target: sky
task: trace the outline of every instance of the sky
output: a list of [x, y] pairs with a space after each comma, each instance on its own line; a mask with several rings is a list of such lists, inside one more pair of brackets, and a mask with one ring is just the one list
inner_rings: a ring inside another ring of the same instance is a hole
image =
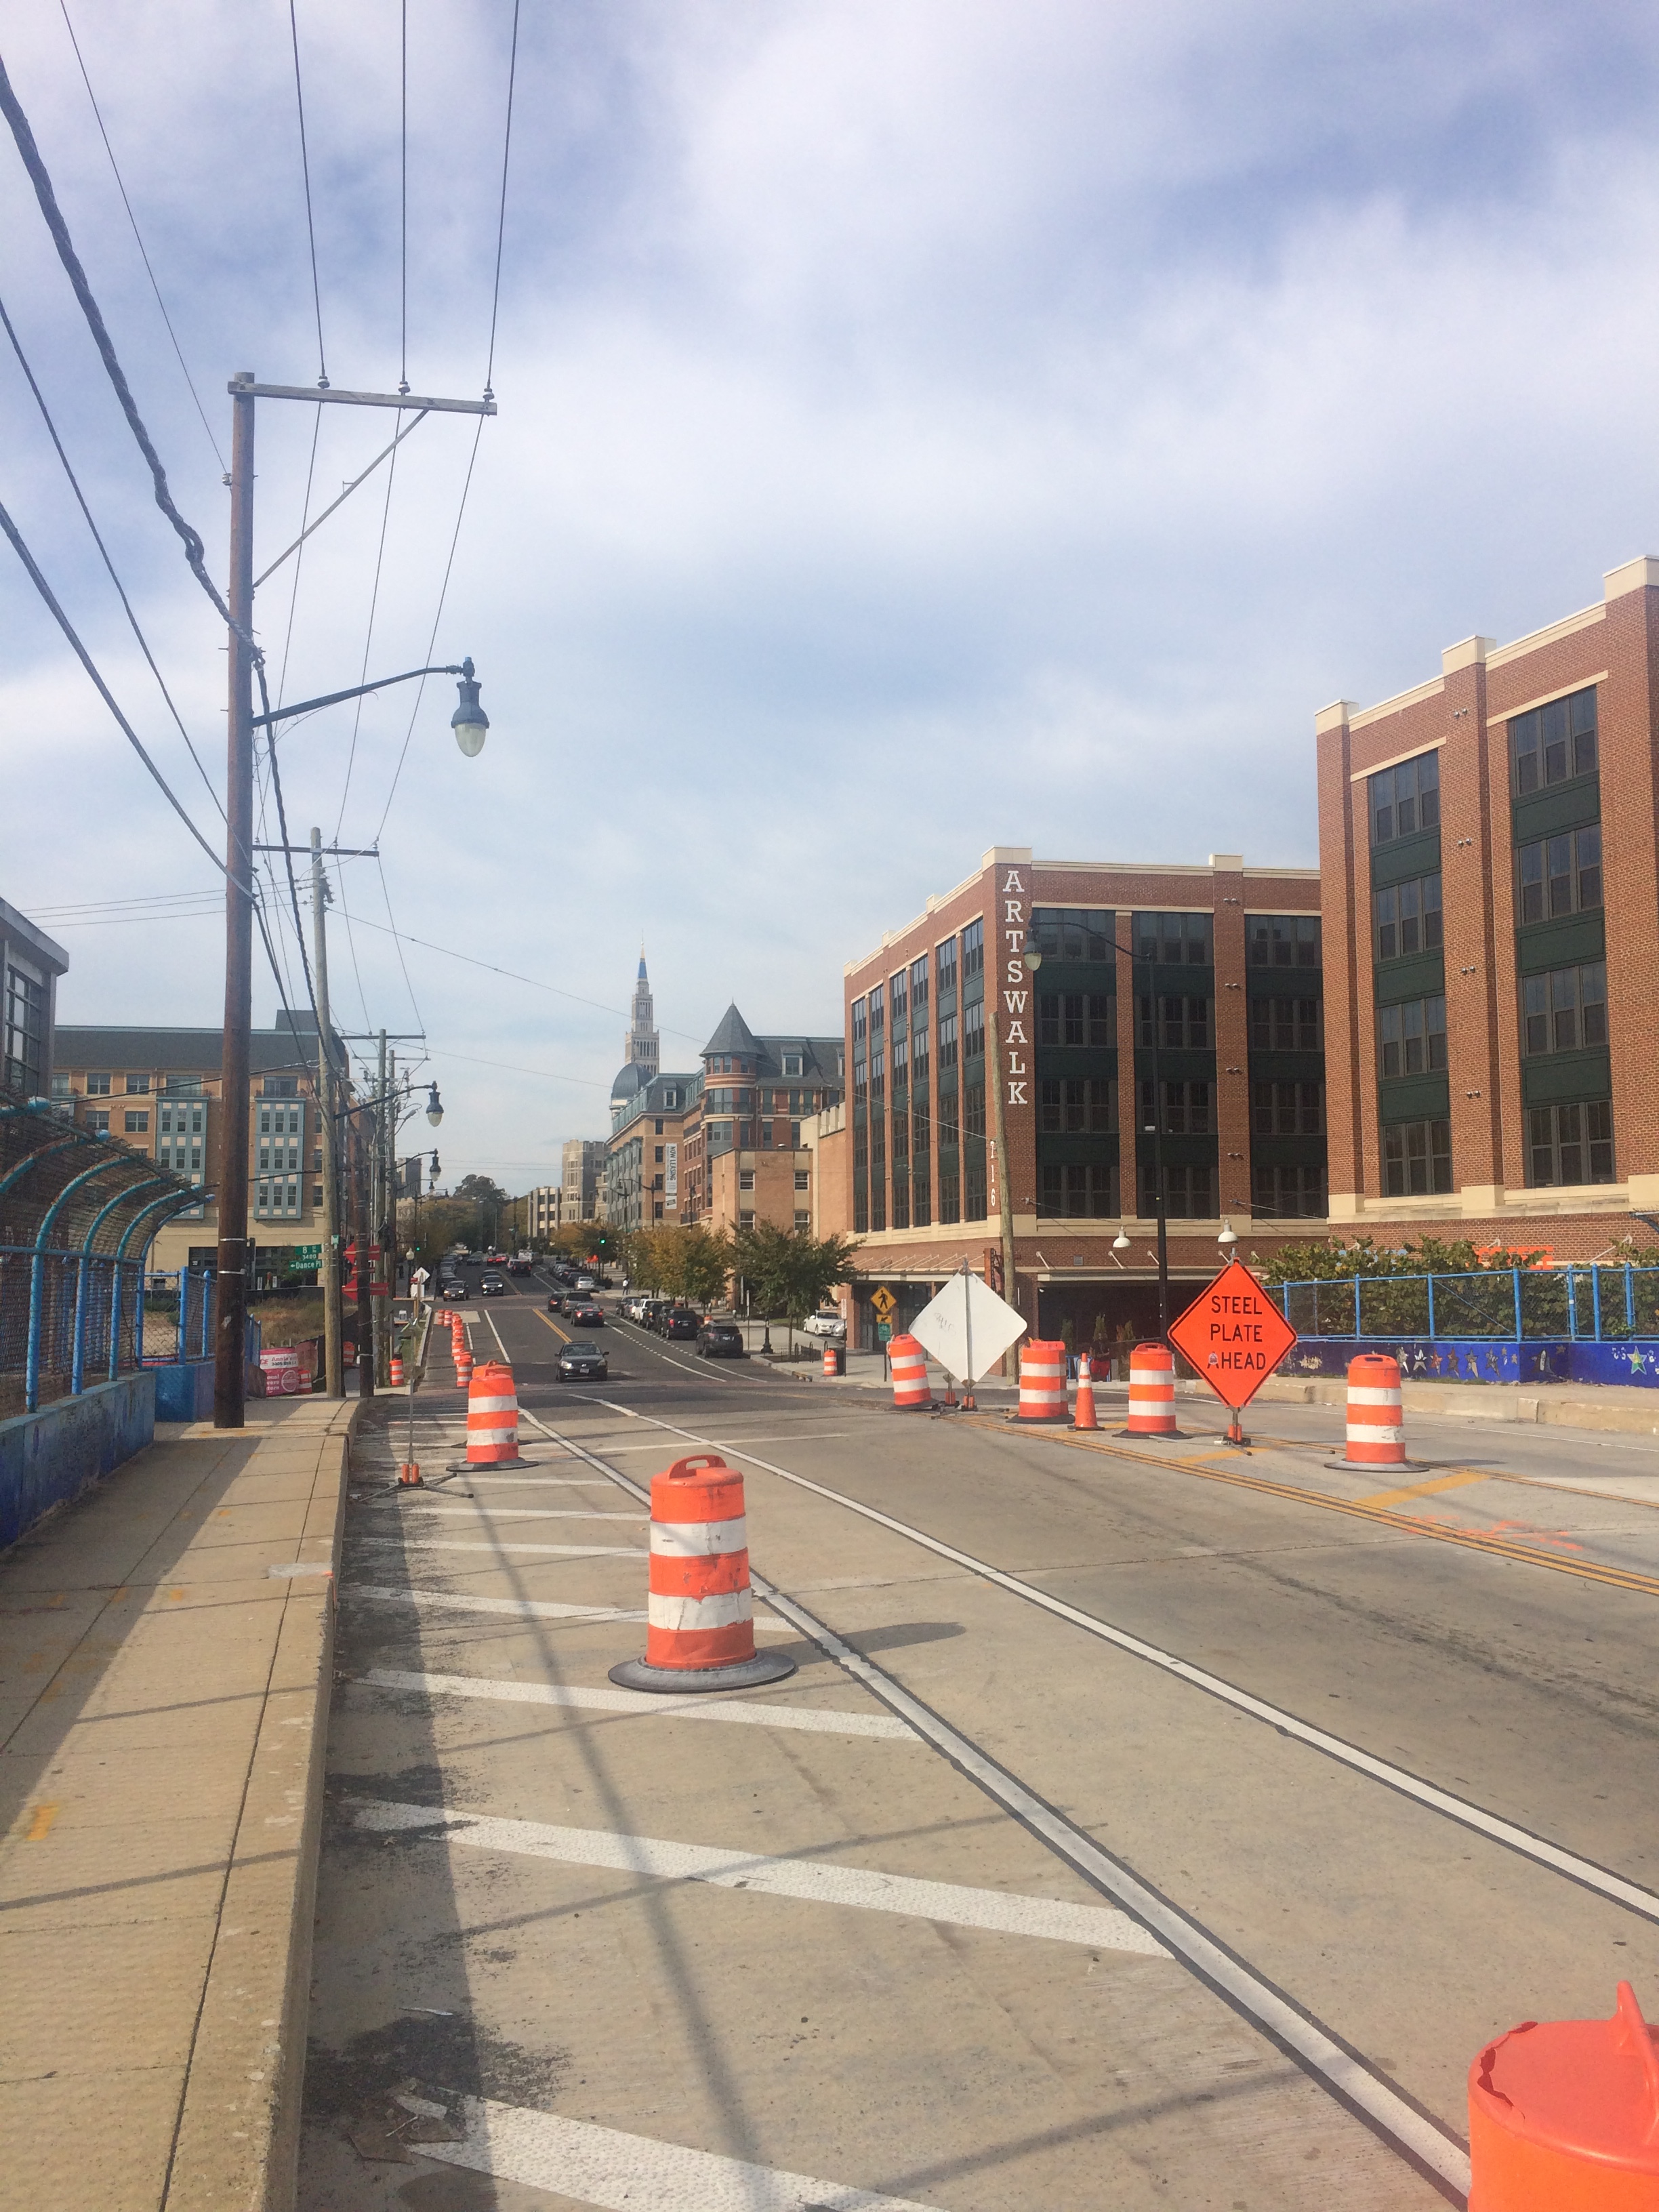
[[[666, 1066], [688, 1066], [732, 999], [757, 1031], [837, 1030], [842, 969], [1003, 843], [1051, 859], [1316, 864], [1313, 714], [1337, 696], [1370, 703], [1437, 673], [1441, 647], [1474, 632], [1511, 639], [1600, 599], [1603, 571], [1659, 545], [1652, 386], [1659, 326], [1659, 15], [1637, 5], [1099, 0], [529, 0], [520, 22], [499, 293], [495, 286], [513, 0], [416, 0], [407, 9], [406, 131], [399, 4], [273, 0], [9, 0], [0, 49], [176, 496], [225, 578], [231, 374], [305, 386], [336, 388], [497, 397], [495, 419], [433, 415], [258, 593], [255, 622], [277, 696], [291, 701], [471, 653], [493, 727], [476, 761], [454, 746], [447, 678], [298, 722], [276, 749], [290, 834], [380, 851], [337, 864], [329, 951], [337, 1025], [406, 1033], [444, 1095], [443, 1182], [477, 1170], [517, 1191], [556, 1177], [562, 1141], [604, 1133], [640, 945], [647, 952]], [[222, 878], [146, 775], [9, 548], [0, 545], [0, 892], [70, 949], [61, 1020], [217, 1025], [223, 1016]], [[15, 356], [0, 336], [0, 496], [143, 741], [210, 844], [222, 840], [224, 633], [162, 517], [7, 134], [0, 131], [0, 295], [203, 768], [199, 770], [138, 651]], [[256, 569], [264, 569], [392, 435], [385, 412], [268, 400], [257, 413]], [[281, 878], [266, 890], [289, 1003], [306, 1000]], [[258, 959], [254, 1021], [276, 1019], [278, 986]], [[168, 334], [112, 167], [112, 151], [178, 345]], [[308, 229], [295, 81], [296, 33], [312, 197]], [[260, 836], [280, 836], [263, 772]]]

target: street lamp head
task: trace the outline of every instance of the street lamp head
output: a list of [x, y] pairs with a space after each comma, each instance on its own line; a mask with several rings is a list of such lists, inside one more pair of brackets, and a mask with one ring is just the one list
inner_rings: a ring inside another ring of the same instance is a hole
[[429, 1093], [426, 1110], [426, 1116], [430, 1125], [435, 1127], [442, 1122], [444, 1111], [434, 1080], [429, 1087]]
[[479, 703], [480, 682], [475, 680], [473, 662], [469, 655], [461, 665], [463, 672], [458, 683], [459, 703], [451, 720], [462, 754], [475, 758], [482, 750], [489, 725], [489, 719]]
[[1121, 1228], [1120, 1232], [1113, 1242], [1112, 1249], [1119, 1252], [1129, 1250], [1131, 1241]]
[[1224, 1255], [1231, 1255], [1238, 1241], [1227, 1219], [1224, 1218], [1221, 1231], [1217, 1240]]
[[1021, 957], [1027, 969], [1034, 974], [1040, 969], [1044, 957], [1036, 937], [1035, 931], [1028, 931], [1022, 950]]

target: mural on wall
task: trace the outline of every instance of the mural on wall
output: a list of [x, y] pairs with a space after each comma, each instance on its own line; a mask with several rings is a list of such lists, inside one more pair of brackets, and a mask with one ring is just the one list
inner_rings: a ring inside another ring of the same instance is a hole
[[1359, 1349], [1397, 1358], [1403, 1379], [1478, 1383], [1558, 1382], [1659, 1388], [1659, 1340], [1623, 1340], [1613, 1341], [1451, 1340], [1323, 1339], [1303, 1337], [1283, 1371], [1307, 1376], [1342, 1376]]

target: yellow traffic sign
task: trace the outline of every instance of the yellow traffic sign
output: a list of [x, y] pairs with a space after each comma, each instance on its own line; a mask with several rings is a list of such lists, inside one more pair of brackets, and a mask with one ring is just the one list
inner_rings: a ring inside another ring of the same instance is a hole
[[872, 1296], [872, 1305], [878, 1315], [884, 1320], [895, 1309], [897, 1302], [891, 1291], [884, 1286], [879, 1286]]

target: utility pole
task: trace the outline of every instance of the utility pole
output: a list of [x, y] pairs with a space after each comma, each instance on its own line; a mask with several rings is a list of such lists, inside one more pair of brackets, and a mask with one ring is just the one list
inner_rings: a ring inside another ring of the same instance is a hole
[[356, 1280], [357, 1358], [360, 1397], [371, 1398], [375, 1395], [376, 1382], [373, 1303], [371, 1295], [372, 1267], [367, 1178], [368, 1146], [363, 1133], [354, 1127], [351, 1139], [354, 1236], [357, 1255]]
[[324, 1292], [325, 1389], [331, 1400], [344, 1398], [340, 1299], [340, 1231], [325, 921], [325, 898], [319, 829], [311, 830], [313, 953], [319, 1024], [318, 1091], [321, 1133], [324, 1204], [321, 1278]]
[[[378, 1102], [374, 1123], [372, 1234], [377, 1268], [384, 1265], [386, 1179], [386, 1126], [389, 1105], [387, 1035], [384, 1029], [378, 1033]], [[374, 1299], [374, 1355], [376, 1387], [387, 1387], [389, 1381], [389, 1363], [386, 1341], [386, 1306], [383, 1294]]]
[[251, 370], [234, 379], [231, 492], [227, 808], [226, 960], [218, 1188], [218, 1239], [215, 1314], [215, 1427], [235, 1429], [245, 1425], [248, 1245], [247, 1237], [252, 961], [252, 516], [254, 410]]

